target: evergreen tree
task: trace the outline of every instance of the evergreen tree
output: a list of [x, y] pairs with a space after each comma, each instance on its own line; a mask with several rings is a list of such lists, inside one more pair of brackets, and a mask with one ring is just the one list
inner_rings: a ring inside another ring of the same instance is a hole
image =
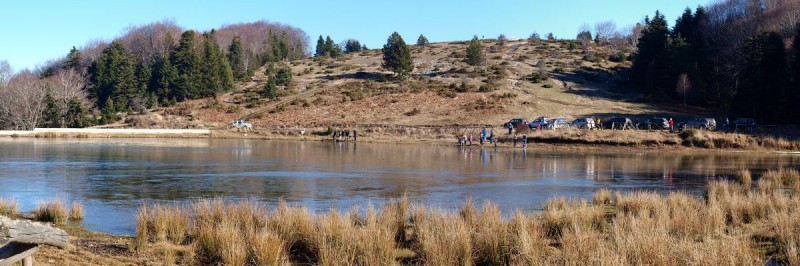
[[481, 43], [477, 36], [474, 36], [467, 46], [466, 51], [466, 61], [469, 65], [474, 66], [478, 66], [484, 62], [483, 48]]
[[198, 92], [200, 72], [199, 56], [195, 50], [195, 32], [191, 30], [184, 32], [181, 36], [178, 46], [172, 52], [170, 60], [172, 65], [177, 71], [177, 77], [175, 80], [174, 85], [170, 84], [174, 89], [174, 98], [179, 101], [196, 98], [199, 94]]
[[362, 44], [361, 50], [363, 51], [367, 51], [368, 49], [366, 45], [364, 44]]
[[228, 53], [228, 60], [230, 64], [233, 71], [234, 77], [236, 80], [243, 81], [248, 78], [248, 66], [244, 60], [245, 54], [244, 48], [241, 42], [241, 38], [239, 36], [235, 36], [232, 41]]
[[78, 99], [73, 97], [69, 100], [67, 104], [68, 108], [65, 117], [65, 122], [67, 127], [74, 128], [82, 128], [87, 127], [93, 125], [92, 120], [88, 115], [88, 111]]
[[317, 42], [316, 46], [316, 50], [314, 56], [317, 57], [321, 57], [326, 55], [326, 45], [325, 41], [322, 36], [323, 35], [320, 35]]
[[423, 35], [421, 33], [417, 40], [416, 45], [423, 46], [427, 46], [429, 43], [428, 39]]
[[274, 78], [269, 78], [266, 84], [262, 93], [263, 96], [269, 99], [274, 99], [278, 97], [278, 90], [276, 82]]
[[325, 54], [326, 56], [335, 57], [334, 54], [334, 50], [336, 46], [336, 45], [330, 36], [326, 36], [324, 47]]
[[388, 39], [382, 50], [383, 54], [383, 62], [382, 67], [393, 72], [401, 78], [405, 78], [414, 68], [410, 52], [406, 44], [400, 35], [395, 31]]
[[669, 36], [669, 31], [666, 18], [657, 10], [653, 19], [645, 18], [645, 26], [638, 44], [634, 64], [631, 70], [632, 75], [631, 79], [638, 88], [642, 88], [645, 93], [652, 95], [657, 93], [661, 95], [665, 92], [666, 79], [669, 83], [670, 92], [674, 81], [668, 79], [669, 75], [665, 74], [664, 64], [663, 60], [666, 55], [667, 40]]
[[218, 44], [214, 35], [216, 31], [212, 30], [213, 31], [203, 34], [203, 51], [200, 63], [202, 66], [199, 72], [200, 76], [197, 93], [191, 98], [200, 98], [213, 96], [225, 91], [229, 91], [233, 89], [233, 73], [227, 61]]
[[785, 91], [789, 74], [787, 70], [785, 49], [782, 36], [775, 32], [765, 32], [746, 41], [742, 51], [746, 57], [743, 70], [740, 77], [740, 86], [735, 98], [737, 113], [744, 116], [751, 116], [765, 123], [772, 123], [787, 121], [787, 102]]
[[118, 104], [115, 110], [124, 111], [128, 110], [127, 102], [137, 96], [137, 92], [139, 85], [135, 75], [135, 60], [126, 47], [121, 43], [114, 41], [104, 50], [99, 58], [94, 63], [90, 70], [92, 85], [90, 89], [90, 95], [97, 100], [98, 106], [103, 107], [107, 100], [111, 99]]
[[72, 69], [76, 70], [76, 71], [80, 69], [81, 59], [81, 54], [79, 50], [78, 50], [74, 45], [68, 54], [64, 62], [63, 67], [65, 69]]
[[359, 41], [354, 39], [348, 39], [345, 43], [345, 53], [347, 53], [360, 52], [362, 47]]
[[158, 98], [162, 105], [168, 106], [170, 99], [176, 99], [175, 85], [178, 79], [178, 71], [171, 63], [170, 58], [166, 57], [167, 58], [158, 58], [155, 63], [153, 79], [152, 92]]
[[46, 93], [44, 98], [45, 108], [43, 112], [43, 119], [44, 117], [43, 127], [48, 128], [58, 128], [62, 127], [62, 115], [60, 109], [55, 100], [52, 96], [49, 89], [48, 89]]
[[792, 102], [791, 106], [795, 107], [794, 108], [793, 112], [793, 117], [789, 117], [794, 124], [798, 124], [800, 120], [800, 99], [800, 23], [797, 23], [796, 30], [793, 42], [793, 54], [792, 67], [791, 67], [793, 83], [787, 88], [787, 92]]
[[274, 75], [270, 77], [271, 81], [273, 78], [275, 81], [275, 85], [282, 86], [288, 86], [292, 79], [292, 75], [291, 68], [288, 66], [280, 66], [282, 67], [278, 68]]
[[112, 98], [107, 98], [107, 99], [104, 103], [102, 108], [101, 109], [101, 124], [106, 124], [114, 122], [118, 120], [119, 119], [116, 113], [117, 111], [114, 105], [114, 100], [113, 102]]

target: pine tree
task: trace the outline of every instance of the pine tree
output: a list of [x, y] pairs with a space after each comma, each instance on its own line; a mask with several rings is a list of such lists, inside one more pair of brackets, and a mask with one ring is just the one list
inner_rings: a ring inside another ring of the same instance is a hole
[[45, 108], [43, 112], [43, 116], [44, 120], [43, 127], [50, 128], [59, 128], [63, 127], [62, 116], [60, 109], [55, 100], [51, 94], [49, 88], [45, 95], [44, 100], [45, 104]]
[[288, 86], [292, 79], [292, 75], [291, 68], [285, 65], [278, 68], [274, 75], [270, 77], [271, 81], [273, 78], [275, 81], [275, 85], [282, 86]]
[[274, 99], [278, 97], [278, 90], [276, 82], [274, 78], [269, 78], [266, 84], [262, 93], [263, 96], [268, 98], [269, 99]]
[[354, 39], [348, 39], [345, 43], [345, 51], [343, 52], [347, 53], [360, 52], [362, 47], [359, 41]]
[[64, 62], [63, 67], [65, 69], [72, 69], [76, 70], [76, 71], [80, 69], [81, 59], [81, 54], [79, 50], [78, 50], [74, 45], [68, 54]]
[[174, 83], [174, 96], [176, 100], [181, 101], [198, 97], [199, 93], [198, 91], [200, 72], [199, 56], [195, 50], [195, 32], [190, 30], [182, 34], [178, 45], [171, 55], [170, 61], [177, 71], [177, 77]]
[[104, 103], [102, 108], [101, 109], [101, 124], [106, 124], [114, 122], [118, 120], [119, 119], [116, 113], [117, 111], [114, 105], [114, 100], [113, 102], [112, 98], [107, 98], [107, 99]]
[[113, 98], [113, 102], [118, 103], [115, 110], [122, 111], [128, 111], [128, 101], [136, 97], [139, 84], [135, 76], [135, 60], [126, 47], [121, 43], [114, 41], [103, 51], [100, 57], [93, 65], [90, 70], [92, 85], [90, 92], [91, 96], [97, 100], [98, 106], [103, 107], [107, 100]]
[[236, 80], [243, 81], [247, 79], [248, 67], [244, 59], [245, 53], [244, 48], [241, 42], [241, 38], [239, 36], [235, 36], [232, 41], [228, 53], [228, 60], [230, 64], [233, 71], [234, 77]]
[[645, 26], [638, 44], [634, 63], [631, 69], [633, 83], [639, 88], [643, 89], [645, 93], [652, 95], [657, 93], [662, 95], [666, 91], [665, 87], [668, 83], [671, 92], [673, 79], [666, 82], [668, 76], [663, 72], [668, 70], [664, 68], [665, 63], [663, 59], [666, 55], [667, 40], [669, 36], [669, 31], [666, 18], [657, 10], [653, 19], [645, 18]]
[[323, 35], [320, 35], [317, 42], [316, 46], [315, 57], [321, 57], [326, 55], [326, 48], [325, 41], [322, 36]]
[[411, 57], [410, 50], [400, 35], [395, 31], [388, 39], [382, 50], [383, 54], [383, 62], [382, 67], [393, 72], [401, 78], [404, 78], [410, 74], [414, 67]]
[[787, 92], [793, 104], [794, 110], [791, 112], [795, 115], [789, 119], [795, 124], [798, 124], [800, 120], [800, 104], [796, 104], [800, 102], [800, 23], [797, 23], [796, 30], [793, 42], [793, 54], [792, 67], [791, 67], [793, 83], [788, 87]]
[[466, 50], [466, 61], [469, 65], [474, 66], [478, 66], [484, 62], [484, 57], [482, 49], [482, 45], [480, 41], [477, 36], [474, 36], [472, 40], [470, 41]]
[[416, 45], [423, 46], [427, 46], [429, 43], [428, 39], [423, 35], [421, 33], [417, 40]]
[[178, 79], [178, 71], [171, 63], [170, 58], [158, 58], [155, 64], [153, 79], [152, 92], [159, 100], [162, 105], [169, 106], [169, 99], [174, 99], [177, 97], [175, 89], [175, 86]]
[[788, 82], [788, 68], [786, 64], [786, 55], [782, 36], [775, 32], [765, 32], [747, 40], [742, 50], [746, 57], [743, 70], [740, 76], [740, 86], [736, 96], [736, 110], [738, 114], [745, 116], [751, 116], [764, 123], [775, 123], [787, 121], [787, 101], [784, 89]]
[[73, 97], [69, 100], [67, 104], [68, 108], [65, 117], [65, 122], [67, 127], [74, 128], [82, 128], [87, 127], [93, 125], [92, 120], [88, 115], [88, 111], [81, 103], [78, 99]]

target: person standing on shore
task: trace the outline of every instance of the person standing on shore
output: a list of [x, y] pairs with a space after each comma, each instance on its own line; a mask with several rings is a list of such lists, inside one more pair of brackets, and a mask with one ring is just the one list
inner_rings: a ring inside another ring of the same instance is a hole
[[472, 146], [473, 142], [473, 134], [470, 134], [469, 137], [468, 142], [469, 140], [469, 146]]
[[510, 122], [506, 124], [506, 125], [508, 129], [508, 135], [511, 135], [512, 134], [513, 126]]
[[672, 118], [670, 118], [668, 122], [669, 124], [670, 131], [674, 131], [674, 123]]
[[357, 132], [354, 128], [353, 133], [353, 141], [356, 142], [357, 140]]
[[490, 134], [490, 142], [495, 146], [493, 147], [497, 147], [497, 140], [493, 130], [492, 130]]
[[527, 147], [527, 136], [524, 134], [523, 133], [522, 139], [522, 143], [523, 149], [526, 149]]

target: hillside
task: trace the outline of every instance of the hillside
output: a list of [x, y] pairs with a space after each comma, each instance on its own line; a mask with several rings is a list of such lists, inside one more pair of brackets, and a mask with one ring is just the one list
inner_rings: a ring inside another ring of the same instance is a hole
[[[498, 125], [513, 117], [563, 116], [569, 118], [588, 116], [607, 117], [619, 114], [644, 117], [656, 114], [672, 113], [677, 110], [640, 103], [643, 96], [627, 93], [621, 72], [630, 67], [630, 62], [617, 63], [601, 59], [585, 57], [580, 49], [569, 50], [569, 41], [539, 41], [531, 44], [526, 40], [510, 41], [501, 46], [494, 40], [482, 40], [487, 64], [476, 69], [463, 62], [466, 46], [465, 42], [435, 43], [425, 47], [411, 46], [415, 68], [412, 77], [404, 81], [392, 80], [391, 73], [381, 69], [382, 55], [379, 49], [346, 54], [336, 60], [329, 58], [312, 58], [288, 62], [293, 72], [292, 82], [286, 89], [285, 96], [270, 101], [260, 95], [267, 80], [262, 66], [250, 82], [237, 84], [236, 91], [212, 98], [183, 102], [171, 107], [154, 109], [151, 113], [127, 119], [132, 127], [178, 127], [223, 128], [234, 119], [245, 118], [259, 128], [348, 126], [363, 125], [405, 125], [409, 126], [450, 125]], [[525, 77], [541, 69], [552, 78], [536, 84]], [[590, 54], [600, 55], [608, 54], [608, 47], [592, 46]], [[468, 85], [464, 92], [462, 82]]]

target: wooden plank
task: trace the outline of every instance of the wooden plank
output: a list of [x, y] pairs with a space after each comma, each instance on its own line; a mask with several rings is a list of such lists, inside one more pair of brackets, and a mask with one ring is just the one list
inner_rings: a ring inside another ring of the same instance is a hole
[[13, 243], [0, 247], [0, 266], [10, 266], [21, 261], [25, 262], [26, 261], [32, 263], [32, 257], [39, 249], [38, 245], [32, 244]]

